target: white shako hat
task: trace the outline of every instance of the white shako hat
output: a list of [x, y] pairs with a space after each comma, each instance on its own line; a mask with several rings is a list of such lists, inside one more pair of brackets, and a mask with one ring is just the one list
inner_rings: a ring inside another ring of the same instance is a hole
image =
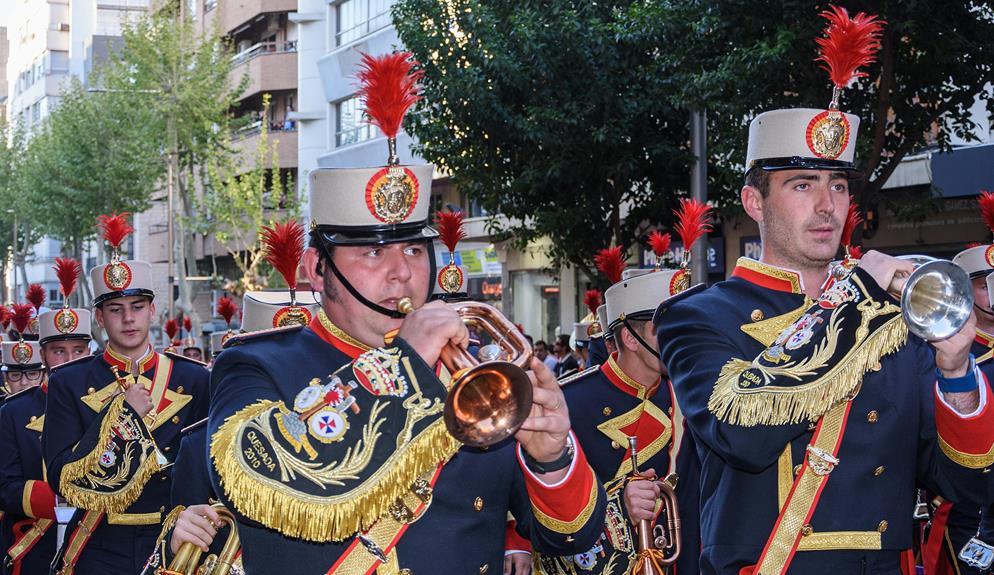
[[60, 289], [63, 295], [64, 303], [63, 307], [45, 312], [38, 316], [39, 342], [42, 346], [51, 341], [64, 340], [92, 340], [91, 325], [91, 310], [80, 308], [73, 308], [69, 306], [69, 298], [75, 290], [82, 270], [78, 262], [73, 258], [56, 258], [54, 268], [60, 283]]
[[[855, 78], [866, 75], [858, 69], [873, 62], [879, 49], [883, 23], [874, 16], [860, 13], [851, 18], [844, 8], [833, 6], [820, 14], [827, 22], [824, 35], [816, 39], [819, 49], [818, 61], [827, 72], [834, 87], [832, 98], [827, 109], [801, 108], [774, 110], [758, 114], [750, 124], [746, 163], [746, 171], [757, 168], [765, 170], [806, 169], [837, 170], [858, 173], [854, 160], [859, 120], [857, 116], [841, 111], [839, 105], [842, 92]], [[853, 53], [862, 54], [859, 58], [852, 58]]]
[[298, 325], [300, 321], [308, 324], [317, 312], [320, 305], [319, 300], [310, 292], [297, 293], [295, 305], [291, 303], [290, 295], [288, 290], [247, 291], [243, 296], [241, 330], [246, 333], [294, 325]]
[[424, 72], [415, 69], [410, 52], [397, 52], [375, 57], [364, 54], [357, 75], [360, 85], [357, 93], [363, 102], [369, 123], [376, 125], [386, 137], [386, 165], [372, 167], [324, 168], [312, 170], [309, 175], [312, 244], [322, 251], [326, 262], [322, 273], [331, 272], [353, 297], [369, 309], [393, 318], [404, 317], [397, 309], [388, 309], [370, 300], [356, 289], [330, 256], [333, 246], [364, 245], [380, 245], [404, 242], [426, 242], [431, 264], [427, 294], [433, 293], [432, 285], [436, 282], [434, 252], [429, 242], [439, 234], [429, 225], [431, 185], [434, 169], [433, 165], [401, 165], [397, 153], [397, 138], [403, 117], [409, 108], [420, 99], [418, 82]]
[[40, 350], [40, 343], [36, 341], [25, 341], [24, 336], [28, 331], [28, 327], [32, 319], [34, 311], [33, 305], [28, 303], [11, 305], [12, 318], [11, 322], [14, 329], [18, 334], [18, 341], [2, 341], [2, 358], [4, 367], [9, 371], [28, 371], [42, 368], [42, 360]]
[[[988, 243], [971, 246], [955, 255], [952, 261], [967, 272], [970, 278], [984, 277], [994, 271], [994, 244]], [[978, 202], [983, 221], [990, 231], [994, 234], [994, 193], [987, 191], [982, 191], [978, 198]]]
[[153, 289], [151, 267], [149, 263], [137, 260], [121, 260], [120, 247], [134, 230], [126, 220], [130, 213], [119, 213], [114, 212], [110, 216], [102, 215], [98, 217], [98, 225], [102, 230], [102, 236], [112, 248], [111, 263], [96, 266], [89, 271], [94, 293], [92, 305], [96, 307], [111, 299], [132, 296], [143, 296], [153, 299], [155, 295]]
[[611, 338], [613, 337], [612, 332], [608, 329], [607, 312], [607, 308], [606, 304], [598, 306], [596, 314], [598, 318], [598, 323], [600, 327], [602, 336], [607, 339]]

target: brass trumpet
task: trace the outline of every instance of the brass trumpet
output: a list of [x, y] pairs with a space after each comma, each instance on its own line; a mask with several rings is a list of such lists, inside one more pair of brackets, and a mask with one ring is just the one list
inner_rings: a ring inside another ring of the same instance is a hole
[[227, 508], [221, 503], [216, 503], [211, 506], [217, 513], [223, 523], [228, 525], [231, 531], [219, 555], [209, 554], [201, 565], [202, 550], [194, 544], [188, 542], [183, 544], [167, 568], [160, 568], [156, 570], [155, 575], [229, 575], [234, 561], [241, 547], [235, 518]]
[[928, 341], [940, 341], [950, 337], [959, 331], [971, 316], [974, 300], [971, 283], [968, 274], [961, 268], [952, 262], [921, 255], [903, 255], [896, 258], [909, 261], [917, 267], [909, 276], [895, 277], [887, 290], [900, 298], [903, 318], [910, 332]]
[[[450, 343], [441, 350], [440, 359], [451, 374], [452, 384], [446, 399], [443, 415], [446, 427], [450, 434], [464, 444], [479, 447], [493, 445], [516, 433], [531, 411], [533, 392], [526, 370], [532, 355], [531, 345], [510, 321], [494, 307], [479, 302], [463, 301], [445, 304], [459, 315], [465, 325], [478, 328], [488, 334], [511, 360], [507, 361], [499, 359], [481, 362], [461, 348]], [[407, 315], [415, 310], [409, 297], [398, 301], [397, 310]]]
[[[662, 506], [659, 517], [660, 524], [653, 526], [651, 520], [641, 520], [637, 528], [638, 546], [636, 561], [632, 570], [632, 575], [663, 575], [667, 566], [674, 564], [680, 555], [681, 544], [679, 509], [675, 492], [677, 477], [675, 473], [671, 473], [660, 483]], [[631, 435], [628, 439], [631, 453], [632, 471], [629, 481], [654, 480], [654, 478], [641, 474], [638, 468], [637, 438]]]

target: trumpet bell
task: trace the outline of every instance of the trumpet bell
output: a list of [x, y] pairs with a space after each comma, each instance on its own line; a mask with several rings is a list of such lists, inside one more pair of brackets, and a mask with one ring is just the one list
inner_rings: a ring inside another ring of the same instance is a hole
[[530, 413], [533, 399], [532, 384], [526, 373], [516, 364], [504, 361], [489, 361], [453, 374], [454, 385], [447, 395], [443, 416], [446, 427], [450, 434], [465, 445], [483, 447], [495, 444], [516, 433]]
[[901, 301], [902, 315], [910, 332], [928, 341], [939, 341], [947, 339], [959, 331], [970, 317], [974, 303], [973, 291], [969, 277], [963, 269], [948, 260], [933, 260], [920, 264], [909, 277], [901, 291]]

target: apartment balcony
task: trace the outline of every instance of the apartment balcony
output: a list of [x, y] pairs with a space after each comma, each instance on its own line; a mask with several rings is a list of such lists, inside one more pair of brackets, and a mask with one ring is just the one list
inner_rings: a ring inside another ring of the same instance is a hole
[[298, 0], [223, 0], [216, 3], [217, 19], [218, 25], [224, 34], [234, 34], [243, 26], [261, 14], [281, 12], [296, 12]]
[[[268, 133], [268, 140], [271, 146], [275, 141], [278, 155], [279, 168], [296, 168], [298, 164], [298, 134], [295, 128], [287, 130], [275, 130], [271, 129]], [[247, 167], [251, 166], [260, 143], [261, 133], [258, 127], [251, 127], [238, 133], [233, 141], [233, 147], [239, 151], [241, 157]]]
[[296, 42], [266, 42], [257, 44], [233, 57], [232, 83], [237, 84], [243, 77], [248, 76], [248, 83], [242, 95], [242, 99], [264, 92], [273, 92], [297, 89], [297, 63]]

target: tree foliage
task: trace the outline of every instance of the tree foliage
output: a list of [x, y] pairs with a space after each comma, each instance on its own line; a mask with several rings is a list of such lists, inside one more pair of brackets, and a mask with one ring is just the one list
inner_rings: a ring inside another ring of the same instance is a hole
[[689, 186], [688, 113], [672, 106], [669, 95], [677, 90], [668, 76], [659, 74], [654, 46], [640, 38], [618, 35], [620, 21], [635, 2], [580, 2], [565, 0], [538, 2], [508, 2], [488, 0], [405, 0], [394, 6], [394, 20], [401, 38], [425, 69], [423, 100], [405, 126], [418, 140], [417, 153], [452, 175], [456, 184], [490, 213], [504, 217], [490, 219], [491, 232], [514, 241], [519, 247], [545, 236], [552, 238], [549, 254], [557, 267], [570, 262], [595, 277], [589, 261], [596, 250], [612, 244], [631, 246], [646, 223], [669, 221], [678, 196]]

